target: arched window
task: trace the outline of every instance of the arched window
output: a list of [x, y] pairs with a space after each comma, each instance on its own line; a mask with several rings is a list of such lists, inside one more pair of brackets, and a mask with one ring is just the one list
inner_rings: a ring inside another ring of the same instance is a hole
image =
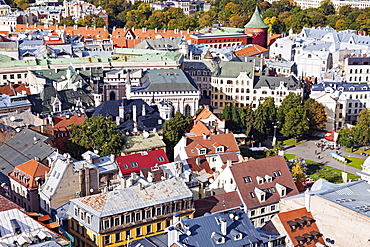
[[207, 96], [207, 90], [203, 90], [203, 96]]
[[239, 89], [237, 87], [236, 89], [236, 93], [239, 93]]
[[250, 89], [246, 89], [246, 93], [250, 93]]
[[116, 95], [114, 91], [111, 91], [109, 95], [109, 100], [111, 101], [116, 100]]
[[353, 73], [353, 71], [354, 70], [350, 69], [350, 73]]
[[241, 93], [244, 93], [244, 88], [242, 88], [241, 91]]
[[191, 116], [191, 107], [188, 105], [186, 105], [185, 108], [185, 116], [187, 116], [187, 117]]

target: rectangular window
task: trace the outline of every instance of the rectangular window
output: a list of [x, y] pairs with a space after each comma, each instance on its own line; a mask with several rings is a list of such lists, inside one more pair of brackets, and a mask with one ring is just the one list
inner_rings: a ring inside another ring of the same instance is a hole
[[115, 242], [119, 242], [122, 241], [121, 237], [121, 233], [119, 232], [120, 233], [116, 233], [115, 236]]
[[128, 169], [128, 165], [126, 164], [123, 165], [125, 169]]
[[265, 212], [265, 208], [261, 208], [260, 211], [261, 214], [264, 214]]
[[252, 178], [249, 176], [245, 177], [243, 177], [244, 182], [247, 183], [251, 183], [252, 182]]
[[126, 239], [130, 239], [131, 237], [131, 230], [127, 230], [126, 233]]
[[169, 227], [171, 224], [171, 220], [166, 220], [166, 227]]
[[146, 217], [147, 219], [152, 217], [152, 211], [150, 210], [146, 210], [145, 213], [146, 213]]
[[138, 163], [136, 162], [131, 162], [130, 164], [132, 168], [138, 167]]
[[152, 225], [147, 225], [146, 228], [146, 234], [148, 234], [152, 233]]
[[162, 229], [162, 222], [158, 222], [156, 225], [157, 229], [157, 231], [161, 231]]
[[251, 210], [250, 213], [251, 217], [255, 216], [255, 210]]
[[271, 209], [270, 207], [271, 211], [275, 211], [276, 210], [276, 206], [275, 205], [271, 205]]
[[107, 219], [103, 221], [104, 223], [104, 229], [108, 229], [110, 226], [110, 224], [109, 219]]
[[158, 162], [162, 162], [165, 161], [164, 157], [162, 156], [158, 157], [157, 158]]
[[250, 192], [250, 194], [251, 198], [255, 198], [255, 196], [253, 192]]
[[114, 220], [114, 226], [119, 226], [120, 224], [120, 217], [115, 217]]
[[106, 235], [105, 237], [104, 235], [104, 244], [106, 245], [110, 244], [110, 235]]
[[142, 233], [141, 229], [142, 231], [141, 227], [137, 227], [139, 228], [136, 228], [136, 237], [138, 237], [142, 235]]
[[125, 222], [126, 224], [131, 223], [131, 215], [129, 214], [127, 215], [125, 215]]
[[156, 216], [158, 216], [162, 214], [162, 208], [161, 207], [157, 207], [156, 210]]

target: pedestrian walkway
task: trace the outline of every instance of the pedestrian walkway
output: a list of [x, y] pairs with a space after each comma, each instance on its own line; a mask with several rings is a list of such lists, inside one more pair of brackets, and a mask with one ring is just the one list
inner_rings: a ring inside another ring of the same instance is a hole
[[[297, 145], [288, 146], [284, 146], [284, 150], [286, 154], [293, 154], [303, 158], [307, 160], [310, 160], [327, 165], [340, 170], [356, 175], [356, 172], [361, 171], [353, 167], [348, 166], [336, 160], [330, 156], [330, 148], [322, 151], [317, 148], [315, 144], [319, 140], [303, 140], [303, 144]], [[358, 158], [364, 159], [364, 157], [358, 154], [349, 153], [345, 151], [343, 147], [337, 152], [342, 156]], [[319, 152], [318, 156], [315, 152]]]

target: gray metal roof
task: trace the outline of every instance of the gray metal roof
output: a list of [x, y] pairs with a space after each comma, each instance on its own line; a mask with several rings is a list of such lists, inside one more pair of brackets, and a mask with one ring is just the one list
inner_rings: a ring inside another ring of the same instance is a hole
[[[49, 138], [35, 131], [28, 129], [24, 129], [19, 132], [6, 141], [0, 147], [0, 174], [5, 175], [5, 176], [10, 172], [17, 166], [36, 157], [42, 161], [49, 155], [56, 150], [45, 142], [50, 139]], [[5, 179], [4, 176], [0, 176], [0, 182], [8, 182], [8, 179]]]
[[[186, 234], [180, 235], [180, 243], [195, 247], [212, 246], [226, 247], [252, 246], [252, 243], [261, 246], [265, 243], [272, 241], [280, 236], [279, 234], [275, 234], [270, 232], [260, 231], [254, 228], [254, 227], [250, 220], [243, 210], [236, 210], [236, 211], [223, 214], [213, 214], [191, 219], [186, 218], [181, 221], [184, 226], [188, 225], [188, 228], [191, 234]], [[226, 235], [222, 234], [220, 221], [226, 221]], [[214, 236], [221, 236], [225, 239], [223, 243], [217, 242], [217, 238]], [[241, 234], [241, 238], [237, 239], [234, 236], [239, 233]]]
[[[91, 225], [87, 226], [97, 232], [100, 230], [100, 218], [144, 208], [156, 205], [192, 197], [192, 192], [181, 179], [173, 178], [153, 183], [149, 183], [143, 179], [139, 179], [139, 182], [133, 186], [104, 193], [70, 200], [71, 204], [67, 212], [68, 216], [74, 217], [74, 205], [87, 212], [93, 215]], [[78, 218], [75, 219], [81, 223], [86, 225], [87, 223]], [[139, 183], [143, 185], [141, 190]]]
[[314, 194], [318, 196], [340, 205], [354, 211], [367, 217], [370, 217], [370, 186], [367, 182], [362, 180], [363, 181], [358, 181], [354, 182], [341, 184], [325, 191], [321, 192], [314, 192]]
[[281, 82], [288, 90], [294, 90], [298, 89], [303, 88], [302, 84], [295, 76], [291, 75], [287, 77], [280, 77], [260, 76], [255, 76], [255, 83], [254, 88], [258, 89], [259, 88], [263, 87], [267, 87], [271, 89], [274, 89], [280, 86]]
[[131, 91], [138, 92], [144, 91], [147, 92], [161, 92], [184, 91], [198, 91], [199, 89], [197, 85], [191, 77], [187, 73], [180, 69], [158, 69], [152, 70], [147, 71], [143, 78], [142, 87], [133, 87]]

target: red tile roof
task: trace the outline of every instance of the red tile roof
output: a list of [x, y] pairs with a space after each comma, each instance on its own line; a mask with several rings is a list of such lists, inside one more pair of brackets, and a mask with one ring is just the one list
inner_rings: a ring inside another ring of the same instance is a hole
[[193, 133], [198, 136], [202, 136], [203, 133], [210, 136], [211, 132], [206, 125], [202, 122], [198, 120], [196, 120], [196, 121], [192, 128], [189, 132], [189, 133]]
[[0, 212], [5, 211], [12, 209], [21, 209], [21, 207], [16, 204], [5, 197], [1, 195], [0, 196]]
[[85, 119], [85, 115], [83, 114], [73, 114], [71, 115], [67, 115], [69, 116], [68, 118], [65, 116], [57, 116], [53, 117], [53, 120], [54, 128], [63, 128], [67, 127], [72, 124], [77, 125], [82, 125]]
[[[231, 167], [231, 171], [244, 202], [248, 208], [251, 208], [279, 201], [281, 197], [276, 187], [276, 183], [286, 187], [286, 196], [291, 196], [299, 194], [288, 167], [284, 158], [279, 156], [272, 157], [266, 158], [243, 162], [235, 164]], [[266, 200], [262, 202], [259, 201], [258, 197], [255, 193], [255, 187], [263, 191], [272, 187], [276, 189], [274, 193], [266, 193]], [[273, 181], [268, 182], [264, 179], [263, 184], [258, 184], [257, 177], [265, 178], [266, 175], [271, 176]], [[252, 181], [246, 183], [245, 181], [250, 177]], [[253, 199], [250, 193], [255, 194]]]
[[233, 192], [225, 193], [209, 197], [194, 201], [194, 205], [196, 210], [195, 214], [195, 218], [203, 215], [208, 212], [209, 213], [215, 213], [217, 212], [231, 210], [239, 207], [242, 203], [239, 197], [238, 192], [234, 191]]
[[188, 157], [195, 157], [199, 156], [198, 150], [197, 147], [203, 147], [207, 149], [206, 154], [207, 155], [211, 154], [215, 154], [217, 153], [216, 148], [214, 144], [218, 143], [225, 147], [224, 153], [240, 152], [234, 137], [232, 133], [228, 133], [226, 134], [208, 135], [206, 139], [202, 136], [192, 137], [194, 136], [187, 137], [187, 143], [186, 150]]
[[194, 172], [198, 173], [203, 170], [207, 173], [209, 174], [213, 174], [214, 173], [212, 169], [211, 169], [207, 160], [205, 156], [203, 155], [202, 155], [198, 157], [194, 157], [187, 159], [186, 160], [192, 172]]
[[[195, 31], [180, 31], [176, 32], [175, 30], [165, 30], [145, 29], [131, 29], [118, 28], [112, 31], [112, 40], [115, 47], [131, 48], [138, 44], [142, 41], [148, 39], [155, 39], [160, 36], [162, 37], [160, 38], [180, 37], [184, 36], [186, 41], [190, 39], [190, 35]], [[126, 39], [127, 35], [133, 36], [133, 39]]]
[[194, 119], [194, 120], [207, 119], [211, 116], [214, 115], [212, 111], [210, 110], [208, 105], [206, 105], [206, 106], [202, 111], [202, 112], [197, 115]]
[[[50, 168], [37, 161], [33, 159], [15, 167], [13, 171], [9, 173], [9, 177], [21, 184], [29, 189], [37, 189], [38, 185], [36, 179], [38, 177], [45, 178], [45, 174], [47, 174], [50, 170]], [[22, 180], [19, 178], [20, 174], [23, 178], [27, 178], [27, 175], [29, 180], [27, 182], [23, 179]]]
[[158, 150], [153, 150], [145, 152], [138, 153], [125, 156], [121, 156], [116, 158], [116, 161], [119, 167], [120, 171], [123, 176], [129, 175], [133, 172], [134, 172], [138, 173], [141, 169], [150, 167], [154, 167], [156, 165], [160, 165], [169, 163], [169, 161], [164, 150], [162, 149], [156, 149]]
[[[277, 214], [285, 230], [292, 242], [295, 247], [297, 246], [301, 247], [308, 246], [312, 246], [312, 242], [313, 243], [321, 242], [319, 243], [325, 244], [325, 243], [321, 235], [313, 217], [311, 213], [305, 208], [302, 208], [294, 210]], [[307, 239], [310, 235], [312, 238], [310, 245], [306, 242], [300, 245], [298, 242], [297, 238]], [[317, 240], [313, 240], [313, 235], [317, 235]], [[296, 225], [295, 229], [292, 229], [291, 225]], [[304, 223], [300, 226], [299, 223]]]
[[243, 56], [248, 57], [255, 56], [257, 55], [268, 51], [269, 50], [261, 46], [257, 45], [252, 45], [248, 47], [234, 52], [236, 56]]
[[22, 94], [24, 90], [26, 94], [29, 95], [30, 93], [30, 89], [24, 84], [14, 84], [12, 85], [4, 85], [0, 87], [0, 94], [5, 94], [11, 96], [13, 96], [17, 94]]

